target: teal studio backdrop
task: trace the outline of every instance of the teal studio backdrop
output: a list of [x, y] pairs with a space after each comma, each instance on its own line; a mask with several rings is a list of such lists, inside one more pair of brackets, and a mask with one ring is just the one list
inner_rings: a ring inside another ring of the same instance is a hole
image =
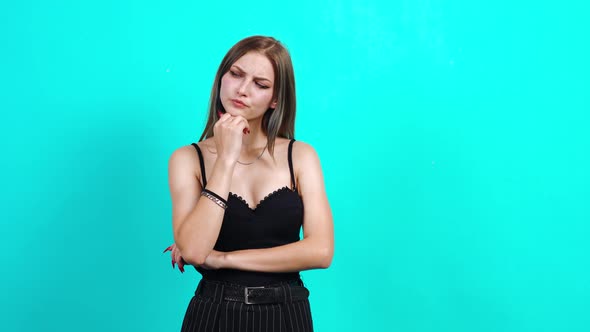
[[0, 4], [1, 211], [0, 331], [179, 331], [186, 308], [200, 277], [191, 267], [182, 275], [162, 250], [173, 242], [167, 175], [167, 159], [176, 148], [197, 141], [202, 129], [212, 80], [223, 55], [237, 40], [253, 34], [273, 35], [289, 47], [295, 65], [298, 99], [296, 139], [312, 144], [320, 155], [335, 222], [336, 250], [331, 268], [301, 273], [310, 290], [316, 331], [491, 332], [590, 331], [590, 177], [588, 5], [583, 1], [299, 1], [295, 2], [99, 1], [33, 1]]

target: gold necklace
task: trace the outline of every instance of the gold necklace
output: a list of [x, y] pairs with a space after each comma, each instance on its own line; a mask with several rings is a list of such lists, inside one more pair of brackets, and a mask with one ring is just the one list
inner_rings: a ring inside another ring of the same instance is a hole
[[266, 149], [266, 145], [263, 150], [261, 154], [253, 161], [249, 163], [243, 163], [238, 160], [236, 161], [240, 164], [245, 165], [250, 165], [257, 161], [258, 160], [259, 160], [264, 153]]
[[[262, 151], [260, 155], [253, 161], [249, 163], [244, 163], [237, 160], [238, 163], [242, 165], [250, 165], [259, 160], [264, 153], [266, 149], [266, 146], [265, 146]], [[209, 147], [206, 146], [207, 149], [210, 153], [215, 154], [217, 154], [216, 153], [210, 150]]]

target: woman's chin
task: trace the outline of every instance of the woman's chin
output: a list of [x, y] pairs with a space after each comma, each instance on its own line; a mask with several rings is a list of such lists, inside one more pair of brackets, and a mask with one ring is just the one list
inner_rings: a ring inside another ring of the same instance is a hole
[[233, 116], [235, 116], [239, 115], [244, 116], [244, 112], [243, 111], [230, 106], [231, 107], [224, 107], [226, 112], [227, 113]]

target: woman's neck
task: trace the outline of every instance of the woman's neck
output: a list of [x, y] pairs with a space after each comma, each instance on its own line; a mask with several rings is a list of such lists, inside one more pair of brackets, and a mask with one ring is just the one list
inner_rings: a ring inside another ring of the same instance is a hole
[[242, 154], [245, 158], [252, 154], [260, 153], [260, 149], [264, 148], [267, 144], [267, 135], [262, 131], [260, 119], [259, 121], [254, 120], [249, 122], [250, 133], [243, 136], [242, 143]]

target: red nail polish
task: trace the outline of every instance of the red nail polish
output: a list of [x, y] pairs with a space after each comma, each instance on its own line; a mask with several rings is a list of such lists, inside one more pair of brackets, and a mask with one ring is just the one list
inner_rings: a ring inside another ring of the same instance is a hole
[[181, 267], [179, 264], [179, 271], [180, 269], [181, 273], [184, 273], [184, 269], [182, 265]]
[[163, 253], [166, 253], [164, 252], [170, 251], [172, 246], [170, 246], [166, 248]]
[[172, 266], [174, 270], [175, 265], [175, 261], [173, 259], [172, 262]]

